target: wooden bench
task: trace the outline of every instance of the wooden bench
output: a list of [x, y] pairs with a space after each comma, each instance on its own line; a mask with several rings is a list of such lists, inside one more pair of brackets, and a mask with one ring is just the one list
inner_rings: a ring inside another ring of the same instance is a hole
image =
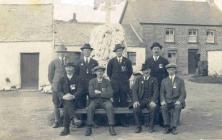
[[[118, 108], [114, 108], [114, 114], [132, 114], [133, 113], [133, 109], [130, 109], [126, 107], [116, 107]], [[85, 109], [77, 109], [75, 113], [78, 114], [87, 114], [87, 108], [83, 108]], [[107, 112], [103, 109], [96, 109], [95, 114], [104, 114]], [[143, 109], [142, 112], [143, 114], [147, 114], [150, 112], [146, 109]]]

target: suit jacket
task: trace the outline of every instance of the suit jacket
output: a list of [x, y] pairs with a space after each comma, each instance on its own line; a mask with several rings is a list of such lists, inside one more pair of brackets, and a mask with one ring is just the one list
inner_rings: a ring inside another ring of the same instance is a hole
[[[134, 85], [132, 89], [133, 98], [133, 102], [137, 101], [141, 101], [143, 97], [144, 91], [145, 81], [144, 83], [144, 78], [145, 77], [141, 76], [137, 78]], [[152, 101], [156, 103], [159, 96], [158, 82], [157, 79], [151, 76], [150, 75], [148, 82], [147, 81], [149, 92], [148, 90], [148, 94], [152, 95], [151, 96], [150, 102], [151, 101]]]
[[186, 93], [185, 87], [184, 80], [176, 76], [175, 75], [174, 83], [172, 83], [171, 79], [168, 77], [162, 80], [160, 92], [160, 98], [161, 102], [164, 101], [167, 103], [175, 103], [176, 101], [180, 101], [181, 103], [185, 103]]
[[95, 95], [95, 90], [99, 90], [99, 87], [97, 78], [93, 78], [95, 79], [90, 80], [89, 85], [89, 97], [92, 99], [96, 99], [100, 98], [109, 99], [113, 97], [113, 91], [109, 80], [104, 78], [102, 80], [102, 89], [101, 93], [102, 92], [100, 95], [96, 94]]
[[90, 60], [88, 64], [85, 63], [84, 59], [80, 59], [80, 60], [77, 64], [76, 70], [76, 74], [80, 76], [79, 77], [83, 80], [84, 90], [86, 92], [88, 92], [88, 88], [89, 82], [91, 79], [96, 77], [96, 76], [92, 71], [92, 69], [96, 66], [98, 66], [98, 62], [94, 59], [90, 58]]
[[58, 89], [62, 96], [68, 93], [70, 93], [76, 97], [74, 98], [78, 100], [78, 98], [82, 97], [80, 96], [85, 96], [83, 95], [82, 95], [83, 87], [82, 80], [76, 75], [72, 75], [74, 76], [70, 79], [69, 80], [66, 74], [61, 80], [60, 80]]
[[115, 58], [110, 59], [107, 65], [107, 73], [108, 77], [112, 80], [121, 81], [128, 81], [130, 78], [133, 72], [132, 64], [130, 60], [128, 58], [124, 57], [123, 56], [122, 61], [120, 65], [117, 59], [117, 57], [113, 57]]
[[53, 91], [57, 91], [58, 89], [58, 83], [60, 80], [60, 79], [64, 77], [65, 73], [64, 65], [63, 65], [61, 60], [59, 58], [55, 58], [57, 59], [52, 60], [50, 64], [49, 63], [48, 72], [48, 78], [49, 82], [53, 85], [52, 86]]
[[157, 78], [159, 85], [160, 88], [161, 81], [168, 76], [167, 70], [166, 70], [165, 66], [169, 63], [168, 60], [163, 57], [159, 56], [159, 59], [156, 61], [154, 61], [153, 56], [149, 58], [145, 61], [145, 64], [151, 66], [151, 71], [150, 75]]

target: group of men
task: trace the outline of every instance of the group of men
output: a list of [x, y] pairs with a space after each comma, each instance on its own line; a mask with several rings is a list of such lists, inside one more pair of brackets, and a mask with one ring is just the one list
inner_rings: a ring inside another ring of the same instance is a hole
[[[140, 118], [141, 112], [142, 109], [146, 108], [150, 111], [149, 120], [149, 131], [154, 132], [155, 119], [161, 124], [161, 119], [163, 116], [163, 124], [165, 127], [165, 133], [177, 134], [177, 128], [181, 110], [184, 106], [186, 95], [184, 81], [180, 78], [176, 76], [176, 64], [168, 63], [167, 59], [163, 58], [160, 54], [162, 47], [159, 43], [154, 43], [151, 47], [153, 55], [152, 57], [148, 58], [142, 66], [142, 75], [137, 77], [131, 90], [129, 84], [129, 80], [133, 73], [132, 63], [129, 59], [123, 56], [123, 50], [126, 48], [121, 44], [116, 44], [113, 52], [117, 53], [115, 58], [110, 59], [107, 65], [107, 70], [104, 66], [99, 66], [97, 61], [89, 56], [93, 49], [89, 44], [84, 44], [81, 49], [83, 57], [77, 64], [64, 62], [65, 52], [66, 54], [66, 48], [62, 45], [56, 48], [56, 50], [58, 57], [50, 63], [48, 73], [49, 81], [52, 85], [55, 120], [53, 127], [57, 129], [63, 120], [64, 130], [59, 134], [62, 136], [70, 134], [70, 123], [72, 118], [75, 123], [79, 121], [75, 110], [79, 108], [84, 108], [87, 106], [87, 127], [85, 135], [89, 137], [92, 133], [92, 127], [94, 123], [94, 113], [97, 108], [104, 108], [107, 114], [110, 135], [116, 135], [115, 128], [114, 130], [115, 120], [114, 107], [125, 107], [133, 108], [136, 125], [135, 133], [140, 133], [142, 130]], [[127, 116], [122, 116], [117, 117], [121, 125], [125, 126], [127, 123]], [[61, 121], [60, 109], [63, 109], [64, 119]], [[128, 96], [132, 97], [132, 103], [129, 107], [128, 102]], [[108, 79], [104, 77], [105, 70], [107, 73]], [[87, 104], [87, 96], [89, 103]], [[129, 95], [130, 92], [133, 95]]]

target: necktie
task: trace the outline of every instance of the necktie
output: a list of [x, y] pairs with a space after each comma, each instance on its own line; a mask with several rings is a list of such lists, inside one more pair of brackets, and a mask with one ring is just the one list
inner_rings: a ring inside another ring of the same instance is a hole
[[154, 61], [157, 61], [157, 57], [154, 57]]
[[172, 86], [174, 81], [173, 77], [170, 77], [172, 84]]
[[63, 66], [64, 64], [64, 60], [63, 56], [61, 60], [62, 64]]
[[86, 58], [86, 64], [88, 64], [88, 58]]

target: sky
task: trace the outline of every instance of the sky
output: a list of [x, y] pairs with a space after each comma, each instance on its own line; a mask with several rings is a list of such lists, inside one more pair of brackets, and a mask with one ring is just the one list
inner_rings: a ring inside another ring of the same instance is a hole
[[[54, 3], [54, 18], [58, 20], [63, 20], [67, 21], [72, 19], [74, 11], [76, 13], [77, 17], [76, 17], [78, 21], [83, 22], [105, 22], [105, 10], [101, 8], [101, 9], [94, 10], [94, 0], [0, 0], [0, 4], [43, 4]], [[116, 7], [113, 8], [111, 14], [112, 15], [111, 17], [112, 21], [110, 22], [116, 22], [119, 20], [121, 11], [123, 10], [124, 6], [125, 3], [121, 3]], [[217, 5], [221, 10], [222, 12], [222, 0], [214, 0]], [[179, 1], [207, 1], [205, 0], [176, 0]], [[124, 1], [126, 0], [122, 0]]]

